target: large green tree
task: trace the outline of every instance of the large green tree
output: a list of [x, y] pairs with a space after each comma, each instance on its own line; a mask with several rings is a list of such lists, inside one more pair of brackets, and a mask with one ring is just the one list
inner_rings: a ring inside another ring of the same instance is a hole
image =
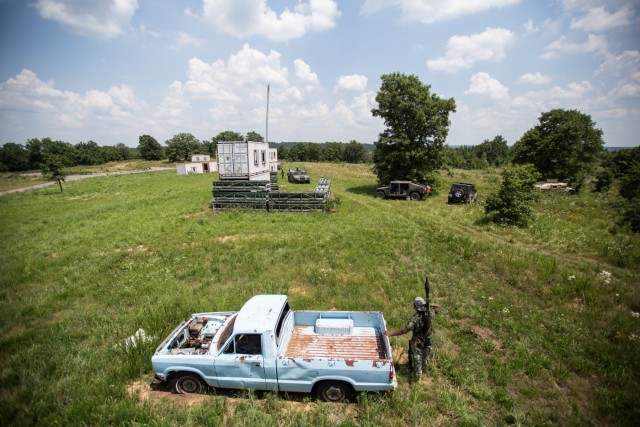
[[244, 138], [241, 133], [236, 132], [227, 130], [227, 131], [220, 132], [218, 135], [212, 138], [212, 141], [216, 142], [216, 143], [220, 141], [244, 141]]
[[169, 140], [165, 142], [167, 146], [166, 153], [169, 161], [173, 162], [190, 161], [193, 154], [195, 154], [203, 151], [203, 147], [199, 140], [198, 140], [190, 133], [182, 133], [175, 135]]
[[383, 119], [386, 127], [376, 142], [373, 156], [374, 170], [381, 184], [399, 178], [427, 178], [443, 165], [445, 144], [450, 124], [449, 115], [457, 110], [454, 98], [444, 99], [430, 92], [430, 86], [424, 84], [414, 75], [407, 75], [396, 73], [382, 75], [382, 85], [376, 96], [378, 108], [372, 109], [372, 114]]
[[264, 137], [254, 131], [250, 131], [249, 133], [248, 131], [246, 138], [248, 141], [259, 142], [264, 142]]
[[587, 175], [591, 173], [603, 149], [604, 142], [602, 130], [596, 128], [595, 123], [590, 116], [575, 110], [555, 109], [541, 114], [537, 125], [527, 131], [512, 147], [512, 162], [516, 164], [533, 164], [540, 173], [544, 179], [553, 178], [569, 182], [576, 188], [580, 188], [584, 182]]
[[139, 142], [138, 149], [140, 156], [143, 160], [162, 160], [164, 157], [164, 153], [163, 148], [159, 142], [153, 137], [149, 135], [141, 135], [139, 138]]

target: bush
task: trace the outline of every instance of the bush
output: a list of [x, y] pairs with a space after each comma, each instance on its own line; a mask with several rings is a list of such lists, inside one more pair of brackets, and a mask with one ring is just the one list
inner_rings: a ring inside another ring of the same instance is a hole
[[533, 212], [530, 204], [537, 199], [538, 194], [534, 192], [533, 185], [540, 177], [534, 166], [530, 164], [514, 166], [505, 169], [502, 173], [502, 182], [501, 187], [497, 193], [491, 193], [487, 199], [485, 209], [485, 213], [490, 216], [492, 221], [506, 225], [510, 225], [525, 226], [529, 220], [533, 219]]

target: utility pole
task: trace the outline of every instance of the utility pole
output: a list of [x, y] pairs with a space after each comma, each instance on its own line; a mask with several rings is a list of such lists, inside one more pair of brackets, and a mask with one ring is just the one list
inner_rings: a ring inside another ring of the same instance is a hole
[[266, 118], [266, 129], [265, 140], [268, 144], [268, 130], [269, 110], [269, 101], [270, 85], [268, 85], [267, 88], [267, 99]]

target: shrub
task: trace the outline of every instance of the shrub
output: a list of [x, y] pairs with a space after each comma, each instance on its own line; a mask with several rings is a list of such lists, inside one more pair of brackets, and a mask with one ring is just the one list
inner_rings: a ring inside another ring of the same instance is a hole
[[532, 202], [536, 200], [537, 196], [533, 189], [533, 185], [540, 177], [534, 166], [530, 164], [509, 167], [502, 172], [502, 183], [498, 192], [490, 194], [486, 201], [485, 211], [486, 215], [490, 216], [492, 221], [506, 225], [512, 225], [523, 226], [527, 224], [529, 220], [533, 219], [533, 212], [531, 206]]

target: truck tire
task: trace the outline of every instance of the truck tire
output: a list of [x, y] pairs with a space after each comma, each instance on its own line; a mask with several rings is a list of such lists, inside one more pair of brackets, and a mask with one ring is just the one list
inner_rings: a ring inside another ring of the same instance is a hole
[[416, 192], [412, 192], [411, 194], [410, 192], [410, 199], [414, 201], [417, 201], [421, 199], [421, 197], [420, 193]]
[[376, 192], [376, 197], [380, 199], [385, 199], [386, 195], [385, 195], [384, 191], [380, 191], [382, 190]]
[[205, 385], [199, 375], [192, 373], [184, 373], [176, 374], [171, 380], [171, 388], [173, 393], [180, 394], [200, 394], [205, 390]]
[[350, 384], [340, 381], [323, 381], [316, 386], [316, 396], [317, 398], [326, 402], [341, 403], [348, 401], [353, 396], [354, 392]]

